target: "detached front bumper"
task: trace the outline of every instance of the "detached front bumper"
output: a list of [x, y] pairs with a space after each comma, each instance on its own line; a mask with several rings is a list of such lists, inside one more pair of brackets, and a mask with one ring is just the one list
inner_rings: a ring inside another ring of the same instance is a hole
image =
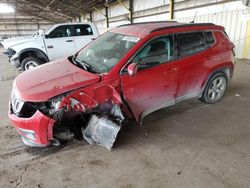
[[34, 115], [28, 118], [22, 118], [17, 116], [11, 112], [11, 107], [8, 113], [9, 119], [10, 119], [12, 124], [14, 125], [18, 132], [21, 136], [24, 143], [25, 144], [32, 147], [44, 147], [49, 145], [51, 140], [53, 139], [52, 128], [55, 122], [53, 119], [51, 119], [43, 114], [41, 112], [37, 110]]

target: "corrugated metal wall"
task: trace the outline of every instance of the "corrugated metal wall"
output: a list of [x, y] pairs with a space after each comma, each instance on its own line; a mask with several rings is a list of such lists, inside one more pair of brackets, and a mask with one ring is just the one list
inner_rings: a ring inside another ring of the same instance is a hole
[[[224, 0], [175, 0], [175, 12], [174, 14], [175, 20], [182, 22], [188, 22], [192, 21], [195, 16], [195, 22], [199, 23], [202, 22], [209, 22], [224, 26], [231, 40], [235, 43], [236, 47], [236, 54], [238, 58], [250, 58], [250, 38], [248, 38], [248, 33], [250, 36], [250, 24], [248, 20], [250, 20], [250, 9], [245, 6], [239, 1], [228, 0], [226, 4]], [[169, 0], [133, 0], [133, 23], [151, 21], [158, 21], [169, 20]], [[105, 9], [98, 10], [103, 13], [96, 11], [92, 13], [92, 21], [95, 22], [101, 34], [105, 32], [110, 29], [119, 25], [130, 23], [129, 16], [129, 11], [121, 4], [117, 3], [109, 6], [108, 8], [109, 28], [107, 28], [107, 24], [105, 14]], [[123, 1], [125, 6], [129, 7], [129, 1]]]
[[[197, 23], [208, 22], [213, 23], [224, 26], [226, 31], [229, 36], [231, 40], [235, 44], [236, 48], [236, 56], [239, 58], [250, 58], [249, 56], [250, 52], [245, 57], [244, 51], [247, 40], [250, 40], [247, 35], [247, 26], [248, 21], [247, 17], [248, 13], [248, 10], [236, 10], [234, 11], [230, 11], [204, 15], [196, 16], [195, 21]], [[183, 18], [175, 19], [181, 22], [188, 22], [192, 21], [195, 17], [185, 17], [187, 18]]]
[[24, 36], [31, 35], [35, 33], [40, 29], [47, 29], [54, 24], [50, 22], [45, 20], [39, 19], [35, 19], [31, 17], [22, 15], [20, 14], [1, 14], [0, 17], [0, 38], [3, 37], [11, 37]]
[[96, 11], [92, 13], [92, 17], [93, 23], [94, 21], [97, 27], [98, 27], [99, 33], [103, 33], [107, 31], [106, 23], [106, 19], [103, 14], [104, 14], [105, 14], [105, 10], [104, 8], [99, 10], [103, 13], [102, 15], [100, 12]]

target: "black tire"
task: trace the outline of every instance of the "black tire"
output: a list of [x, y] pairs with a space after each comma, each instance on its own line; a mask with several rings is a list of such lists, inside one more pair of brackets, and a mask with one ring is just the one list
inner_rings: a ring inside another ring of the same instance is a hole
[[213, 104], [218, 102], [222, 99], [227, 88], [228, 80], [226, 74], [222, 72], [217, 72], [219, 73], [216, 73], [211, 77], [207, 83], [207, 84], [200, 99], [203, 102], [209, 104]]
[[42, 64], [42, 62], [36, 58], [34, 57], [30, 57], [32, 56], [28, 57], [27, 57], [22, 60], [21, 65], [22, 70], [25, 71], [38, 66]]

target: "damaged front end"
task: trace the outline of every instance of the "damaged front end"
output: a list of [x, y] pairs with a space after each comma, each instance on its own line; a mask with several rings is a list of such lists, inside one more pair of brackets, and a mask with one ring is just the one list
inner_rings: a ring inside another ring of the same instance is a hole
[[[111, 99], [98, 103], [89, 96], [83, 92], [74, 92], [61, 95], [53, 98], [46, 102], [24, 102], [18, 99], [13, 92], [11, 99], [9, 116], [19, 133], [20, 133], [25, 144], [31, 146], [45, 146], [49, 144], [58, 145], [62, 142], [69, 141], [75, 139], [81, 140], [84, 139], [91, 144], [97, 144], [105, 147], [110, 150], [111, 150], [125, 118], [121, 110], [121, 105], [115, 100]], [[21, 122], [25, 121], [25, 126]]]
[[115, 141], [122, 124], [125, 118], [122, 113], [120, 106], [112, 101], [106, 101], [100, 104], [94, 104], [94, 108], [91, 104], [92, 109], [90, 106], [84, 105], [74, 98], [69, 98], [65, 97], [67, 98], [62, 99], [60, 103], [55, 103], [54, 108], [49, 110], [50, 117], [57, 121], [56, 122], [53, 128], [53, 137], [61, 141], [68, 141], [74, 139], [82, 140], [80, 139], [84, 138], [89, 144], [97, 144], [106, 147], [110, 151]]

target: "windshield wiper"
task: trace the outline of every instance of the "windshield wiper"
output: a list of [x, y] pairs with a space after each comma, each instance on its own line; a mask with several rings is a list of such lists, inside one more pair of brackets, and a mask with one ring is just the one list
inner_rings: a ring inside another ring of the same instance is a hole
[[95, 73], [94, 72], [94, 71], [91, 70], [91, 65], [86, 62], [82, 60], [83, 61], [80, 61], [76, 59], [76, 55], [72, 57], [72, 61], [77, 65], [80, 66], [87, 71]]
[[71, 56], [69, 56], [68, 59], [70, 62], [77, 66], [78, 66], [78, 63], [74, 60], [75, 58], [73, 55]]
[[86, 62], [82, 60], [81, 62], [80, 60], [81, 65], [85, 67], [88, 71], [89, 70], [91, 69], [91, 65]]

